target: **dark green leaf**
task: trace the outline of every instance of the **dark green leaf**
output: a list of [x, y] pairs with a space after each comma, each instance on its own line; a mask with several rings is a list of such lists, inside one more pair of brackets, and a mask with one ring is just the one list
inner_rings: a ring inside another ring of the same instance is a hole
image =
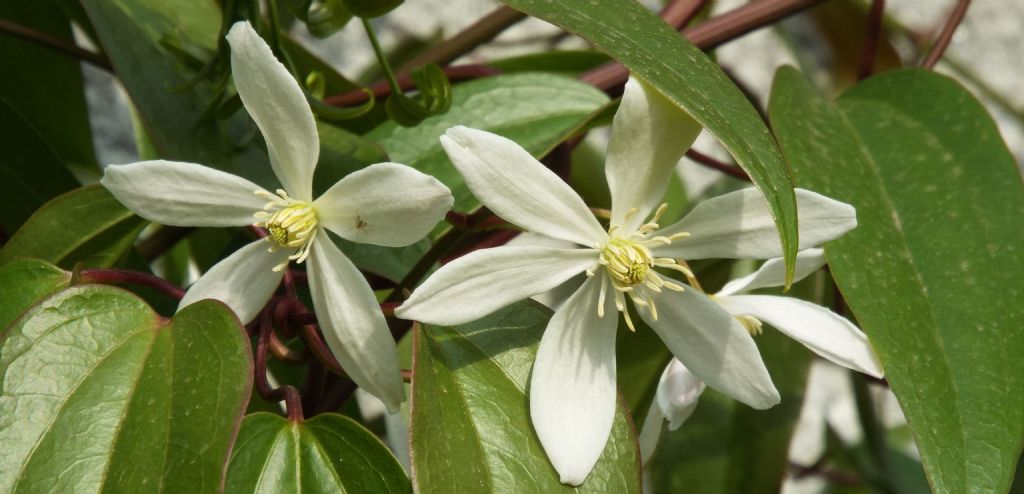
[[69, 273], [43, 261], [31, 259], [24, 259], [8, 263], [0, 266], [0, 332], [9, 325], [24, 311], [38, 300], [68, 286], [71, 277]]
[[635, 0], [603, 0], [595, 2], [553, 2], [549, 0], [502, 0], [508, 6], [549, 22], [590, 41], [599, 49], [606, 52], [687, 112], [721, 142], [764, 194], [779, 230], [784, 253], [791, 273], [798, 246], [797, 235], [796, 199], [788, 169], [768, 129], [748, 100], [715, 63], [657, 16]]
[[608, 100], [603, 93], [581, 82], [559, 76], [536, 74], [515, 74], [485, 78], [456, 85], [453, 89], [453, 105], [446, 114], [428, 118], [416, 127], [406, 129], [390, 121], [371, 131], [367, 137], [377, 141], [387, 150], [391, 160], [411, 166], [423, 172], [434, 176], [451, 188], [455, 199], [455, 208], [462, 210], [470, 209], [477, 204], [441, 147], [439, 138], [450, 126], [461, 125], [491, 131], [512, 139], [536, 156], [544, 155], [555, 145], [568, 137]]
[[635, 435], [624, 404], [620, 404], [606, 448], [587, 480], [577, 489], [559, 483], [558, 475], [548, 460], [530, 423], [526, 390], [537, 344], [552, 313], [530, 300], [501, 310], [479, 321], [453, 328], [431, 326], [416, 330], [412, 392], [411, 452], [416, 488], [419, 493], [496, 492], [548, 493], [553, 492], [640, 492], [638, 455]]
[[0, 250], [0, 265], [17, 258], [37, 258], [69, 269], [80, 263], [85, 267], [110, 267], [131, 248], [136, 237], [147, 223], [127, 210], [105, 189], [97, 184], [80, 188], [55, 198], [33, 214], [20, 230]]
[[8, 235], [19, 228], [32, 213], [51, 199], [78, 186], [78, 182], [70, 173], [61, 159], [49, 145], [18, 112], [17, 112], [0, 97], [0, 150], [3, 154], [3, 163], [0, 167], [0, 205], [4, 212], [0, 219], [0, 226]]
[[601, 52], [589, 50], [561, 50], [527, 54], [488, 62], [489, 66], [499, 69], [504, 73], [529, 72], [535, 71], [539, 72], [556, 73], [572, 77], [576, 77], [588, 70], [593, 69], [609, 61], [609, 57]]
[[[0, 37], [0, 75], [0, 98], [25, 119], [28, 125], [66, 166], [83, 179], [95, 176], [98, 172], [84, 92], [80, 63], [74, 58], [42, 45], [5, 34]], [[0, 18], [70, 43], [74, 43], [70, 22], [64, 11], [64, 0], [39, 0], [30, 2], [0, 2]], [[48, 176], [55, 182], [51, 187], [64, 186], [59, 192], [70, 190], [78, 185], [67, 172], [50, 167], [48, 162], [39, 160], [31, 171], [39, 177]], [[12, 167], [11, 153], [28, 144], [5, 134], [10, 131], [8, 109], [4, 109], [0, 121], [5, 132], [4, 139], [11, 138], [12, 145], [0, 145], [4, 151], [5, 167]], [[43, 197], [44, 202], [57, 194]], [[81, 10], [76, 5], [67, 10]]]
[[822, 98], [798, 72], [785, 68], [777, 74], [769, 111], [780, 142], [795, 170], [799, 184], [857, 206], [859, 227], [826, 247], [832, 271], [848, 303], [878, 353], [890, 383], [910, 423], [933, 489], [937, 492], [1004, 491], [1009, 487], [1024, 435], [1024, 346], [1024, 312], [1019, 311], [1024, 264], [1020, 233], [1024, 230], [1024, 196], [1019, 171], [986, 110], [960, 85], [946, 77], [922, 70], [891, 71], [863, 82], [844, 95], [837, 107]]
[[387, 448], [372, 434], [353, 420], [339, 414], [321, 414], [303, 422], [296, 422], [268, 413], [255, 413], [244, 418], [228, 469], [226, 493], [268, 493], [291, 492], [326, 493], [346, 492], [359, 493], [402, 493], [411, 492], [409, 481], [401, 466]]
[[113, 287], [79, 286], [60, 292], [29, 310], [8, 329], [0, 346], [0, 402], [4, 426], [0, 428], [0, 491], [14, 492], [216, 492], [222, 484], [229, 450], [249, 393], [252, 368], [249, 345], [243, 328], [225, 305], [207, 300], [182, 309], [171, 321], [160, 318], [144, 302], [128, 292]]

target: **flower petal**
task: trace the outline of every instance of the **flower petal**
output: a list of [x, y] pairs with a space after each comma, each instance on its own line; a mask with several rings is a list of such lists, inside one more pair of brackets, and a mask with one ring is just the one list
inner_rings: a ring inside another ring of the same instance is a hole
[[105, 168], [101, 184], [129, 209], [143, 218], [158, 223], [175, 226], [240, 226], [252, 224], [256, 221], [253, 214], [262, 210], [266, 200], [256, 195], [255, 191], [263, 191], [261, 187], [243, 178], [197, 164], [158, 160], [121, 165], [110, 165]]
[[559, 249], [544, 247], [498, 247], [476, 251], [450, 262], [431, 275], [395, 312], [400, 318], [442, 325], [456, 325], [476, 320], [512, 303], [549, 290], [596, 264], [598, 255], [594, 249]]
[[580, 485], [590, 473], [604, 449], [612, 427], [617, 399], [616, 381], [615, 342], [618, 318], [611, 295], [605, 299], [604, 318], [597, 315], [600, 284], [605, 282], [602, 274], [589, 279], [550, 320], [539, 346], [531, 377], [529, 399], [532, 422], [544, 449], [564, 484]]
[[293, 198], [305, 201], [312, 201], [312, 182], [314, 170], [319, 157], [319, 139], [313, 114], [300, 87], [288, 70], [277, 60], [264, 40], [256, 33], [247, 21], [234, 23], [227, 36], [231, 51], [231, 66], [235, 86], [244, 106], [259, 128], [266, 142], [272, 167], [284, 188]]
[[664, 415], [669, 420], [669, 430], [676, 430], [690, 417], [696, 408], [698, 400], [706, 387], [705, 383], [698, 378], [677, 359], [672, 359], [664, 371], [657, 388], [655, 401], [657, 401]]
[[396, 345], [370, 286], [360, 272], [329, 238], [327, 232], [321, 231], [313, 243], [308, 261], [309, 286], [320, 328], [329, 347], [341, 366], [358, 386], [381, 400], [391, 413], [396, 413], [404, 399], [404, 388], [401, 378]]
[[638, 436], [638, 442], [642, 465], [646, 466], [653, 455], [659, 442], [665, 419], [661, 409], [656, 400], [652, 400]]
[[671, 352], [694, 374], [708, 385], [756, 409], [766, 409], [779, 403], [780, 397], [773, 384], [757, 348], [748, 332], [733, 317], [705, 295], [691, 287], [682, 292], [664, 291], [655, 299], [659, 319], [654, 321], [649, 311], [639, 310], [641, 317], [662, 339]]
[[407, 166], [394, 163], [378, 163], [347, 175], [317, 199], [315, 203], [320, 224], [342, 237], [350, 241], [393, 247], [410, 245], [426, 236], [451, 207], [454, 202], [449, 189], [436, 179]]
[[[783, 286], [785, 282], [785, 267], [783, 258], [777, 257], [768, 260], [755, 272], [743, 277], [729, 281], [715, 296], [725, 296], [767, 287]], [[813, 273], [826, 264], [824, 250], [819, 248], [798, 251], [793, 282], [798, 281]]]
[[799, 341], [819, 355], [839, 365], [877, 377], [882, 377], [883, 371], [879, 362], [871, 348], [865, 335], [849, 321], [824, 307], [802, 300], [788, 297], [764, 295], [735, 295], [716, 298], [717, 302], [730, 313], [736, 315], [751, 315], [766, 322], [787, 335]]
[[608, 238], [606, 233], [578, 194], [555, 174], [540, 163], [516, 143], [504, 137], [480, 130], [459, 126], [449, 129], [441, 139], [442, 144], [453, 163], [465, 179], [467, 185], [477, 198], [497, 215], [524, 229], [555, 238], [574, 242], [589, 247]]
[[[765, 259], [783, 256], [777, 230], [764, 198], [759, 191], [751, 187], [714, 198], [699, 204], [688, 214], [678, 222], [656, 233], [658, 235], [669, 235], [679, 232], [689, 232], [691, 236], [675, 241], [670, 245], [656, 248], [655, 253], [659, 256], [689, 259], [718, 258], [742, 258]], [[798, 206], [799, 234], [799, 246], [800, 250], [818, 246], [839, 237], [856, 226], [856, 212], [854, 207], [808, 190], [797, 188], [795, 192]]]
[[[620, 105], [614, 117], [607, 153], [606, 174], [612, 200], [612, 212], [611, 225], [619, 225], [624, 233], [632, 232], [646, 220], [663, 199], [675, 166], [700, 133], [701, 127], [692, 117], [642, 80], [631, 77], [626, 84]], [[627, 211], [636, 207], [638, 211], [626, 219]]]
[[260, 239], [245, 246], [215, 265], [205, 273], [190, 287], [178, 306], [178, 310], [203, 299], [219, 299], [235, 312], [242, 323], [247, 323], [254, 319], [273, 294], [280, 282], [284, 272], [276, 272], [272, 269], [286, 260], [293, 250], [289, 249], [278, 249], [274, 252], [268, 251], [272, 244], [264, 239]]
[[[535, 295], [530, 298], [553, 310], [557, 310], [573, 294], [577, 291], [586, 279], [585, 274], [580, 273], [552, 289]], [[523, 232], [504, 244], [507, 246], [541, 246], [566, 249], [579, 248], [577, 244], [565, 240], [561, 240], [530, 232]]]

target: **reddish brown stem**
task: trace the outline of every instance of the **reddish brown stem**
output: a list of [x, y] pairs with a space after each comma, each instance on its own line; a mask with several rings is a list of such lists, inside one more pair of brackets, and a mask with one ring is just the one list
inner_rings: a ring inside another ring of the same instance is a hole
[[970, 4], [970, 0], [959, 0], [957, 4], [951, 11], [935, 43], [921, 64], [922, 68], [932, 69], [941, 58], [946, 49], [950, 43], [957, 28], [965, 16], [968, 8]]
[[82, 48], [76, 45], [52, 36], [6, 20], [0, 19], [0, 32], [5, 32], [25, 40], [54, 50], [60, 53], [95, 66], [108, 72], [113, 72], [112, 64], [105, 56]]
[[[761, 0], [750, 3], [684, 30], [680, 33], [702, 50], [708, 50], [817, 4], [825, 0]], [[624, 84], [628, 77], [628, 69], [617, 62], [611, 62], [582, 75], [581, 79], [605, 91], [616, 93], [618, 88]]]
[[686, 156], [699, 164], [719, 171], [736, 178], [750, 182], [751, 179], [743, 169], [737, 166], [722, 162], [708, 155], [702, 153], [691, 148], [686, 152]]
[[265, 308], [260, 314], [259, 333], [257, 343], [254, 366], [254, 383], [258, 392], [263, 399], [273, 402], [285, 401], [289, 420], [300, 421], [304, 419], [300, 393], [293, 387], [288, 385], [272, 388], [267, 378], [266, 356], [273, 328], [272, 315], [271, 311]]
[[78, 276], [78, 283], [129, 285], [145, 286], [156, 290], [167, 296], [176, 300], [181, 300], [185, 294], [184, 290], [156, 276], [147, 273], [120, 269], [88, 269], [80, 272]]
[[881, 35], [881, 30], [885, 4], [885, 0], [873, 0], [869, 11], [864, 43], [859, 70], [859, 79], [864, 79], [868, 77], [872, 74], [877, 55], [878, 47]]
[[479, 46], [491, 40], [509, 27], [524, 19], [527, 15], [506, 6], [500, 6], [493, 11], [478, 20], [460, 32], [408, 61], [399, 68], [398, 73], [406, 73], [414, 68], [433, 63], [443, 66], [448, 64]]

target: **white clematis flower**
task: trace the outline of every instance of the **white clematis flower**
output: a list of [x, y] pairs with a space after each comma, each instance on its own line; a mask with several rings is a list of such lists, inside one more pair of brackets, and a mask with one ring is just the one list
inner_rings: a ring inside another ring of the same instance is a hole
[[[752, 334], [760, 334], [763, 321], [806, 346], [812, 351], [838, 365], [879, 378], [884, 375], [881, 365], [864, 334], [850, 321], [826, 308], [806, 301], [790, 297], [770, 295], [748, 295], [743, 293], [756, 289], [781, 286], [785, 285], [785, 268], [783, 258], [768, 259], [756, 272], [730, 282], [711, 298], [732, 315]], [[642, 458], [645, 463], [650, 457], [658, 441], [663, 420], [668, 420], [670, 430], [676, 430], [692, 413], [704, 385], [677, 360], [673, 359], [666, 368], [658, 385], [656, 396], [646, 417], [639, 438]], [[797, 257], [794, 281], [798, 281], [813, 273], [826, 264], [824, 249], [813, 248], [800, 251]]]
[[[461, 127], [450, 128], [440, 141], [472, 192], [495, 214], [531, 233], [568, 245], [506, 246], [473, 252], [438, 269], [395, 313], [401, 317], [440, 325], [456, 325], [476, 320], [506, 305], [550, 290], [585, 272], [584, 284], [553, 314], [540, 344], [531, 376], [530, 405], [532, 421], [545, 450], [564, 483], [578, 485], [588, 476], [607, 442], [616, 408], [615, 344], [618, 310], [632, 327], [627, 305], [629, 299], [671, 350], [699, 379], [755, 408], [769, 408], [780, 400], [751, 336], [736, 320], [698, 290], [686, 288], [656, 269], [676, 270], [690, 276], [687, 266], [675, 260], [720, 257], [771, 258], [782, 254], [777, 232], [763, 197], [755, 190], [739, 191], [703, 203], [678, 223], [660, 230], [657, 219], [674, 166], [701, 130], [693, 119], [643, 82], [631, 78], [613, 122], [605, 169], [612, 197], [610, 229], [605, 230], [575, 191], [513, 141], [487, 132]], [[854, 208], [808, 191], [797, 190], [802, 241], [811, 246], [836, 237], [855, 226]]]
[[309, 285], [319, 323], [329, 347], [343, 368], [359, 386], [378, 397], [394, 412], [405, 397], [395, 345], [371, 287], [350, 260], [329, 239], [325, 228], [350, 241], [388, 246], [408, 245], [424, 237], [454, 203], [449, 190], [434, 178], [397, 163], [379, 163], [350, 174], [317, 198], [312, 197], [313, 173], [319, 157], [319, 141], [314, 117], [296, 81], [247, 22], [236, 23], [228, 34], [235, 85], [243, 103], [265, 138], [273, 169], [284, 188], [272, 193], [243, 178], [197, 164], [159, 160], [107, 167], [101, 183], [133, 212], [153, 222], [177, 226], [262, 226], [270, 236], [250, 243], [213, 267], [189, 288], [178, 309], [203, 299], [218, 299], [230, 307], [244, 323], [253, 319], [274, 293], [289, 262], [308, 262]]

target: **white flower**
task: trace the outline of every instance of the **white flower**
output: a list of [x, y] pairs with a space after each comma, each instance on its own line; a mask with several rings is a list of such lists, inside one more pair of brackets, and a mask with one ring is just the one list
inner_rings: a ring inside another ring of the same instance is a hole
[[[657, 271], [656, 267], [690, 273], [685, 265], [674, 260], [719, 257], [771, 258], [782, 254], [775, 227], [762, 196], [755, 190], [740, 191], [704, 202], [677, 224], [660, 230], [656, 218], [674, 166], [701, 129], [691, 118], [646, 84], [631, 78], [615, 117], [607, 155], [606, 174], [612, 196], [611, 227], [606, 231], [575, 192], [514, 142], [490, 133], [462, 127], [451, 128], [440, 140], [472, 192], [494, 213], [525, 230], [566, 246], [507, 246], [473, 252], [442, 267], [423, 283], [396, 312], [401, 317], [433, 324], [454, 325], [476, 320], [506, 305], [551, 290], [584, 271], [588, 277], [552, 317], [540, 343], [531, 378], [530, 403], [532, 421], [543, 446], [564, 483], [579, 485], [588, 476], [607, 442], [616, 408], [615, 344], [618, 310], [632, 326], [625, 300], [632, 300], [642, 318], [658, 333], [672, 352], [704, 382], [756, 408], [768, 408], [780, 401], [751, 336], [734, 318], [698, 290], [685, 288]], [[802, 240], [809, 247], [834, 238], [856, 225], [854, 208], [808, 191], [797, 190]]]
[[242, 226], [254, 224], [266, 228], [270, 236], [247, 245], [213, 267], [189, 288], [178, 309], [203, 299], [218, 299], [230, 307], [244, 323], [253, 319], [274, 293], [289, 262], [308, 262], [309, 285], [319, 323], [329, 347], [343, 368], [359, 386], [380, 398], [392, 411], [397, 409], [404, 396], [395, 344], [370, 286], [349, 259], [330, 240], [325, 229], [351, 241], [388, 246], [404, 246], [423, 238], [453, 204], [450, 191], [435, 179], [406, 166], [393, 163], [377, 163], [347, 176], [316, 199], [312, 197], [313, 173], [319, 157], [319, 141], [314, 117], [298, 84], [247, 22], [236, 23], [228, 34], [235, 85], [243, 103], [265, 138], [272, 166], [283, 187], [273, 194], [245, 179], [197, 164], [159, 160], [107, 167], [101, 183], [132, 211], [153, 222], [179, 226]]
[[[782, 257], [768, 260], [756, 272], [730, 282], [711, 298], [732, 315], [752, 334], [760, 334], [763, 321], [806, 346], [812, 351], [838, 365], [879, 378], [885, 374], [865, 335], [850, 321], [826, 308], [806, 301], [790, 297], [769, 295], [746, 295], [742, 293], [761, 288], [783, 286], [785, 282], [785, 267]], [[649, 459], [657, 443], [663, 419], [669, 420], [669, 430], [675, 430], [693, 413], [698, 395], [703, 391], [703, 384], [677, 360], [673, 359], [666, 368], [659, 383], [654, 401], [645, 419], [640, 436], [641, 455], [645, 463]], [[812, 248], [798, 252], [794, 278], [795, 282], [813, 273], [826, 264], [824, 249]]]

